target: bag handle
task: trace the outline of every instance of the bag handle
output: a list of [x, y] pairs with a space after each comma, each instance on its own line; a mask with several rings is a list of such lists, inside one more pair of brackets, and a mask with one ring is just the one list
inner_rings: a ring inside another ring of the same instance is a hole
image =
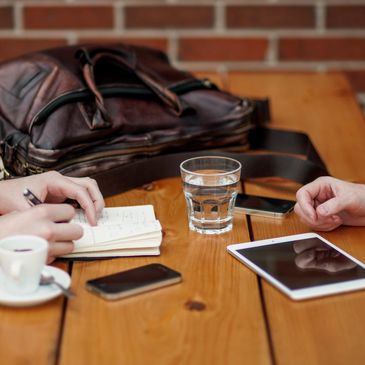
[[115, 49], [107, 48], [88, 49], [85, 47], [76, 50], [75, 57], [81, 60], [84, 79], [90, 89], [94, 93], [97, 108], [97, 112], [94, 117], [92, 123], [92, 129], [104, 128], [110, 126], [111, 119], [107, 112], [103, 98], [95, 83], [94, 67], [102, 59], [108, 58], [113, 60], [117, 63], [122, 65], [135, 75], [148, 87], [153, 91], [155, 95], [167, 105], [175, 115], [180, 116], [187, 110], [193, 110], [185, 102], [180, 99], [178, 95], [169, 89], [152, 76], [142, 64], [138, 64], [135, 53], [127, 48], [125, 52], [120, 51]]
[[[252, 142], [261, 135], [267, 138], [259, 144], [257, 139], [255, 149], [271, 149], [278, 152], [287, 152], [305, 155], [306, 159], [302, 159], [294, 156], [279, 154], [255, 154], [231, 152], [219, 150], [209, 150], [175, 153], [143, 158], [101, 173], [96, 173], [92, 177], [96, 179], [103, 194], [109, 196], [138, 187], [156, 180], [180, 175], [179, 166], [185, 159], [201, 156], [226, 156], [240, 161], [242, 165], [241, 181], [250, 178], [256, 178], [277, 176], [303, 184], [307, 183], [320, 176], [325, 176], [329, 173], [310, 140], [308, 136], [304, 133], [273, 130], [266, 128], [258, 128], [258, 132], [254, 131], [249, 137]], [[287, 145], [283, 145], [283, 140], [291, 140]]]

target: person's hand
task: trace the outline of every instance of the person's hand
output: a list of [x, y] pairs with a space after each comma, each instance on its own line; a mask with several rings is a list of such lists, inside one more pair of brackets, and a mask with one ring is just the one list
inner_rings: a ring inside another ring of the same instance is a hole
[[293, 244], [293, 248], [297, 255], [295, 258], [295, 264], [302, 269], [312, 269], [328, 271], [332, 273], [342, 271], [348, 270], [356, 266], [356, 263], [351, 260], [334, 249], [328, 247], [314, 239], [312, 240], [298, 241]]
[[13, 179], [0, 182], [0, 214], [5, 214], [14, 211], [24, 210], [30, 208], [23, 195], [23, 191], [28, 187], [42, 202], [49, 203], [61, 203], [68, 199], [74, 199], [84, 209], [87, 219], [91, 225], [96, 225], [97, 219], [104, 207], [104, 201], [101, 193], [95, 180], [88, 178], [80, 178], [66, 177], [54, 171], [41, 174]]
[[364, 185], [347, 182], [330, 177], [321, 177], [298, 190], [296, 195], [297, 201], [294, 209], [300, 218], [302, 222], [316, 230], [325, 231], [329, 231], [334, 229], [341, 225], [349, 225], [358, 226], [365, 225], [365, 187]]
[[0, 239], [11, 235], [26, 234], [30, 234], [42, 237], [49, 242], [48, 259], [48, 263], [52, 261], [58, 256], [67, 254], [72, 252], [74, 246], [72, 241], [81, 238], [83, 234], [83, 230], [81, 225], [68, 223], [74, 216], [76, 210], [71, 206], [67, 204], [41, 204], [26, 210], [15, 212], [0, 216]]

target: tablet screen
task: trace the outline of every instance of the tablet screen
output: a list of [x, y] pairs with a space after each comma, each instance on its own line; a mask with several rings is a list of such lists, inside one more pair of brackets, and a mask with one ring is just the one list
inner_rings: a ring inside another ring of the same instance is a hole
[[355, 280], [365, 278], [365, 269], [329, 245], [317, 238], [308, 238], [299, 240], [242, 249], [236, 251], [248, 259], [264, 271], [292, 290]]

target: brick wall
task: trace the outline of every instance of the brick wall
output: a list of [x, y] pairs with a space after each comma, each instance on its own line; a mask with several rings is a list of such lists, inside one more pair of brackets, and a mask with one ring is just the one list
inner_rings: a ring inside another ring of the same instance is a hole
[[166, 51], [178, 67], [194, 70], [216, 70], [220, 71], [239, 70], [313, 70], [317, 71], [340, 70], [346, 71], [356, 92], [365, 92], [365, 0], [199, 0], [14, 0], [0, 0], [0, 60], [41, 48], [94, 41], [103, 42], [120, 40], [157, 47]]

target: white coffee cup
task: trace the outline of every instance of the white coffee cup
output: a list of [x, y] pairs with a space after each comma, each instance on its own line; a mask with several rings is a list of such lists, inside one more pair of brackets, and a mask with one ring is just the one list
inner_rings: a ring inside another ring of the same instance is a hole
[[47, 241], [40, 237], [31, 235], [15, 235], [0, 240], [0, 271], [4, 288], [11, 293], [18, 295], [28, 294], [36, 291], [39, 286], [41, 273], [46, 263], [48, 246]]

